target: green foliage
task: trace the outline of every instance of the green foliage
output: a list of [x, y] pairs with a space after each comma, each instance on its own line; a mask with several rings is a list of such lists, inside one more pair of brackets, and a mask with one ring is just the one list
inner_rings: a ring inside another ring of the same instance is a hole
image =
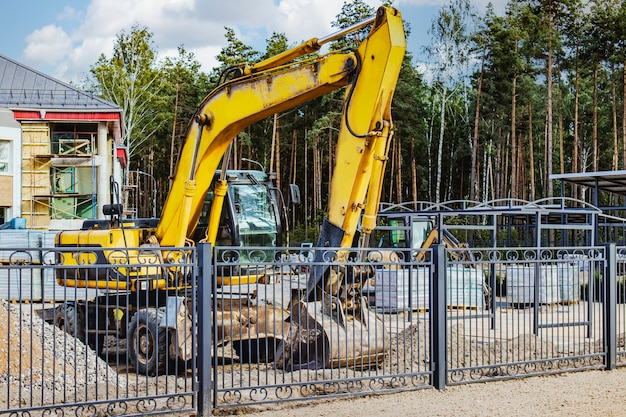
[[90, 89], [105, 98], [119, 105], [122, 110], [124, 121], [124, 142], [127, 146], [130, 162], [134, 162], [133, 156], [138, 153], [152, 140], [164, 121], [163, 115], [159, 112], [164, 100], [163, 91], [164, 87], [163, 82], [156, 58], [156, 48], [153, 41], [153, 34], [145, 27], [134, 25], [129, 32], [121, 31], [118, 35], [115, 42], [112, 56], [107, 58], [103, 53], [90, 70], [92, 77]]
[[227, 45], [221, 49], [220, 53], [217, 56], [217, 60], [225, 67], [234, 66], [243, 62], [255, 62], [259, 56], [259, 52], [255, 50], [250, 46], [244, 44], [236, 35], [232, 28], [225, 27], [226, 32], [225, 37], [227, 41]]
[[[580, 289], [580, 297], [582, 301], [589, 301], [590, 297], [593, 302], [600, 302], [604, 300], [603, 289], [603, 280], [597, 269], [594, 273], [594, 278], [588, 283], [581, 284]], [[617, 279], [616, 292], [616, 300], [618, 304], [622, 304], [626, 303], [626, 278], [622, 277]], [[590, 289], [590, 284], [592, 285]]]
[[[339, 29], [345, 28], [362, 21], [374, 15], [375, 9], [366, 4], [363, 0], [344, 1], [341, 12], [336, 16], [336, 20], [332, 22], [332, 26]], [[355, 49], [367, 36], [369, 32], [369, 28], [365, 28], [352, 33], [341, 39], [336, 41], [331, 45], [331, 49], [335, 50], [348, 49]]]
[[289, 232], [289, 236], [290, 246], [295, 247], [299, 246], [303, 243], [310, 242], [316, 242], [319, 234], [319, 229], [311, 225], [307, 230], [303, 224], [298, 224]]
[[[624, 151], [624, 63], [626, 59], [626, 7], [623, 0], [510, 0], [501, 16], [491, 8], [479, 18], [468, 0], [453, 0], [443, 5], [432, 21], [429, 67], [417, 66], [410, 52], [405, 56], [392, 105], [394, 128], [393, 146], [398, 145], [399, 158], [387, 161], [381, 201], [435, 200], [462, 199], [476, 191], [475, 199], [487, 200], [511, 197], [532, 200], [545, 196], [549, 188], [547, 172], [562, 172], [622, 169], [626, 166]], [[185, 138], [186, 128], [204, 97], [229, 74], [227, 69], [245, 62], [256, 63], [293, 47], [286, 34], [272, 33], [262, 52], [241, 41], [233, 28], [224, 27], [226, 44], [217, 57], [220, 65], [205, 75], [194, 55], [180, 45], [177, 56], [158, 61], [152, 34], [148, 28], [135, 25], [117, 35], [112, 56], [101, 55], [92, 67], [90, 83], [86, 88], [120, 105], [124, 114], [124, 141], [130, 148], [131, 166], [153, 174], [158, 179], [161, 201], [166, 195], [172, 168]], [[316, 230], [323, 216], [332, 166], [333, 155], [329, 147], [338, 136], [344, 91], [338, 90], [279, 115], [275, 133], [281, 149], [275, 148], [274, 167], [280, 161], [281, 192], [287, 194], [286, 184], [293, 182], [299, 185], [304, 203], [293, 210], [294, 230]], [[248, 157], [269, 167], [274, 121], [271, 117], [238, 132], [235, 158]], [[331, 25], [343, 29], [372, 15], [376, 10], [362, 0], [347, 0]], [[547, 167], [547, 56], [550, 51], [553, 57], [553, 130], [552, 167]], [[333, 44], [332, 49], [356, 48], [370, 30], [366, 28]], [[497, 240], [523, 241], [523, 236], [504, 236], [501, 230]], [[612, 195], [599, 194], [600, 204], [607, 205], [613, 201]], [[314, 188], [322, 192], [316, 208], [313, 204]], [[566, 185], [564, 193], [576, 191], [581, 197], [581, 191]]]

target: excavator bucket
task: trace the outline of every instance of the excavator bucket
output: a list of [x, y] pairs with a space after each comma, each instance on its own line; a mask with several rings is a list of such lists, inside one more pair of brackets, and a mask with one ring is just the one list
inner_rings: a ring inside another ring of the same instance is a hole
[[303, 369], [320, 369], [344, 367], [359, 368], [370, 368], [378, 366], [384, 356], [383, 343], [385, 331], [382, 319], [368, 307], [365, 296], [356, 303], [356, 308], [347, 307], [339, 298], [325, 294], [320, 301], [311, 302], [295, 298], [290, 307], [286, 309], [274, 306], [245, 305], [238, 309], [216, 312], [216, 342], [218, 346], [231, 346], [234, 354], [231, 359], [246, 363], [274, 363], [275, 368], [287, 371], [295, 371]]
[[275, 368], [291, 371], [303, 369], [318, 369], [344, 367], [359, 368], [377, 367], [384, 355], [383, 344], [385, 333], [383, 322], [368, 306], [364, 298], [359, 302], [360, 310], [354, 314], [348, 314], [342, 302], [336, 297], [328, 296], [324, 301], [310, 302], [301, 301], [292, 307], [289, 332], [276, 349]]
[[277, 346], [290, 331], [289, 314], [287, 310], [271, 306], [243, 306], [237, 311], [218, 311], [216, 323], [217, 345], [231, 344], [234, 351], [239, 361], [245, 363], [254, 363], [273, 362]]

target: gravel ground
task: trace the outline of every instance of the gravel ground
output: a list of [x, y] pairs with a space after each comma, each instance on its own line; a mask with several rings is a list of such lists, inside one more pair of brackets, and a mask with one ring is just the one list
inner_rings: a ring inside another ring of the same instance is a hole
[[[326, 416], [333, 417], [366, 415], [379, 417], [390, 416], [543, 416], [547, 415], [568, 416], [626, 416], [626, 366], [613, 371], [588, 371], [549, 376], [480, 383], [449, 387], [443, 392], [430, 389], [374, 396], [358, 397], [327, 401], [320, 400], [235, 409], [215, 410], [217, 415], [291, 416], [295, 417]], [[88, 399], [94, 394], [94, 381], [104, 382], [102, 389], [115, 390], [132, 382], [117, 374], [92, 351], [35, 315], [25, 314], [16, 306], [0, 301], [0, 340], [9, 340], [10, 344], [0, 349], [0, 407], [45, 403], [62, 398], [72, 401]], [[415, 348], [423, 349], [423, 337], [412, 337]], [[169, 378], [171, 383], [180, 385], [184, 389], [184, 379]], [[418, 334], [418, 328], [411, 327], [404, 332]], [[33, 364], [23, 358], [41, 358]], [[73, 382], [68, 385], [64, 383], [66, 377]], [[388, 363], [391, 370], [398, 364]], [[138, 387], [132, 386], [134, 392], [140, 391]]]
[[83, 344], [59, 329], [49, 324], [37, 315], [20, 309], [19, 305], [14, 305], [2, 300], [0, 304], [0, 328], [0, 340], [8, 341], [8, 348], [6, 342], [0, 345], [0, 405], [12, 407], [38, 405], [43, 402], [48, 404], [61, 401], [81, 401], [94, 398], [96, 381], [102, 390], [108, 383], [108, 389], [114, 391], [119, 381], [117, 375], [109, 365]]
[[260, 411], [247, 410], [219, 412], [220, 415], [246, 414], [261, 417], [279, 416], [284, 417], [352, 417], [362, 415], [381, 417], [410, 416], [429, 416], [438, 417], [461, 416], [465, 417], [508, 416], [540, 417], [547, 416], [593, 416], [614, 417], [626, 415], [626, 366], [613, 371], [587, 371], [548, 376], [472, 384], [449, 387], [444, 391], [429, 389], [391, 394], [292, 405]]

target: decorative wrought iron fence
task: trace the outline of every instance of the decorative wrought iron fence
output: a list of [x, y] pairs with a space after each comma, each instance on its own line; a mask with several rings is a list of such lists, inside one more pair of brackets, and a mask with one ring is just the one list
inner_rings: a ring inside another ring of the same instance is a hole
[[[100, 248], [82, 247], [78, 249], [15, 249], [0, 267], [0, 320], [4, 325], [0, 327], [0, 413], [75, 415], [141, 415], [197, 410], [195, 349], [196, 309], [196, 267], [194, 250], [133, 248], [105, 251]], [[175, 357], [169, 353], [175, 346], [179, 354]]]
[[389, 260], [390, 252], [375, 251], [350, 253], [330, 248], [294, 248], [282, 250], [268, 250], [264, 248], [217, 248], [214, 266], [214, 347], [214, 407], [244, 406], [261, 402], [277, 402], [369, 394], [398, 390], [431, 387], [430, 341], [430, 323], [421, 316], [429, 309], [430, 262], [417, 263], [397, 256]]
[[593, 368], [611, 369], [626, 362], [626, 318], [625, 303], [626, 248], [609, 245], [600, 247], [448, 249], [438, 245], [431, 250], [341, 250], [329, 248], [234, 248], [201, 246], [198, 255], [191, 248], [135, 248], [103, 252], [101, 248], [16, 249], [0, 256], [0, 336], [0, 413], [75, 415], [131, 415], [186, 412], [206, 413], [210, 409], [419, 389]]
[[[577, 369], [604, 367], [605, 360], [604, 329], [604, 282], [595, 278], [604, 276], [606, 269], [605, 247], [580, 247], [576, 248], [528, 248], [454, 249], [448, 251], [448, 283], [463, 282], [447, 293], [448, 300], [460, 300], [459, 307], [447, 310], [448, 328], [447, 355], [448, 379], [449, 384], [560, 372]], [[467, 285], [475, 280], [486, 282], [485, 293], [486, 297], [485, 309], [467, 308], [465, 300], [470, 296]]]

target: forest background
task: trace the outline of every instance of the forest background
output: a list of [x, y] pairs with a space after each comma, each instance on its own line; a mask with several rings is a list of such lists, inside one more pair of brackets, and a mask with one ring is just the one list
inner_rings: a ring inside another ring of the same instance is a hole
[[[480, 16], [468, 0], [452, 0], [440, 7], [429, 29], [430, 43], [423, 49], [429, 64], [417, 67], [410, 52], [405, 57], [392, 106], [395, 129], [389, 153], [381, 202], [470, 200], [483, 202], [504, 198], [532, 200], [561, 194], [589, 201], [588, 191], [573, 185], [562, 191], [559, 184], [549, 180], [550, 174], [626, 169], [626, 2], [619, 0], [510, 0], [502, 17], [490, 7]], [[136, 25], [118, 33], [111, 57], [101, 54], [82, 87], [120, 105], [124, 114], [124, 141], [129, 153], [130, 169], [144, 172], [155, 184], [143, 184], [139, 216], [162, 211], [188, 123], [203, 98], [217, 85], [226, 69], [242, 62], [254, 63], [297, 45], [281, 33], [274, 33], [266, 41], [266, 50], [258, 51], [238, 39], [233, 29], [225, 27], [226, 45], [217, 57], [220, 65], [205, 74], [195, 56], [180, 45], [177, 57], [160, 60], [149, 27]], [[287, 196], [289, 183], [296, 183], [301, 191], [302, 205], [290, 207], [295, 242], [314, 235], [325, 213], [344, 92], [338, 91], [251, 125], [235, 138], [230, 169], [256, 169], [260, 163], [267, 171], [277, 172], [277, 185]], [[375, 10], [360, 0], [347, 0], [332, 25], [339, 30], [372, 15]], [[331, 49], [354, 48], [367, 33], [367, 29], [332, 44]], [[405, 22], [405, 30], [410, 37], [410, 23]]]

